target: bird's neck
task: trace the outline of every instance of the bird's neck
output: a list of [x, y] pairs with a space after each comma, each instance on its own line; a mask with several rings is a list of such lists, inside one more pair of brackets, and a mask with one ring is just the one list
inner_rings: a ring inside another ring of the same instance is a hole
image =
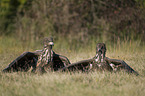
[[104, 62], [105, 62], [105, 54], [101, 54], [97, 53], [95, 57], [95, 62], [99, 63]]
[[52, 48], [45, 48], [44, 47], [43, 52], [41, 56], [41, 59], [46, 62], [48, 63], [48, 62], [52, 61], [53, 57], [53, 53]]

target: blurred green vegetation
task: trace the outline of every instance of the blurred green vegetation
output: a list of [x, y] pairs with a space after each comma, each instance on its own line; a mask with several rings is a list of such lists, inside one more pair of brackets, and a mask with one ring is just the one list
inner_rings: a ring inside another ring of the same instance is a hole
[[[145, 36], [145, 0], [89, 0], [33, 0], [0, 0], [0, 36], [11, 36], [23, 42], [38, 42], [42, 38], [49, 36], [53, 36], [55, 40], [66, 40], [69, 44], [76, 45], [75, 48], [81, 44], [86, 46], [89, 43], [93, 41], [91, 40], [108, 43], [113, 43], [117, 44], [119, 42], [126, 41], [131, 42], [130, 41], [137, 41], [135, 40], [142, 42], [139, 44], [144, 44]], [[77, 46], [78, 41], [80, 44]]]

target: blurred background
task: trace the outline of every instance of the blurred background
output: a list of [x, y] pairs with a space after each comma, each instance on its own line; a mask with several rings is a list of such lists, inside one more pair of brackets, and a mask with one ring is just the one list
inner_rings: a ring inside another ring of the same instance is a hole
[[117, 44], [123, 42], [129, 42], [129, 44], [137, 41], [138, 45], [144, 45], [145, 37], [145, 0], [0, 0], [0, 39], [6, 40], [10, 39], [10, 41], [17, 40], [18, 42], [27, 43], [26, 45], [33, 45], [34, 43], [41, 42], [44, 37], [54, 36], [53, 37], [56, 43], [59, 41], [65, 43], [62, 45], [69, 45], [69, 49], [73, 49], [82, 46], [87, 46], [91, 43], [102, 42], [109, 44]]

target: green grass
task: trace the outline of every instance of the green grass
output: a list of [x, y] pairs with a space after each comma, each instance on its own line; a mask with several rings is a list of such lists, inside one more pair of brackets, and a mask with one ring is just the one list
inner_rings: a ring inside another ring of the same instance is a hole
[[[145, 92], [145, 51], [144, 53], [145, 46], [139, 44], [139, 40], [135, 42], [122, 42], [118, 45], [114, 46], [107, 45], [108, 50], [107, 51], [107, 57], [113, 58], [120, 59], [124, 60], [126, 62], [140, 74], [139, 76], [136, 76], [132, 74], [129, 74], [123, 71], [118, 72], [114, 73], [108, 72], [98, 72], [98, 71], [87, 73], [76, 72], [71, 74], [66, 72], [52, 72], [41, 75], [29, 73], [30, 72], [22, 72], [4, 73], [0, 72], [0, 96], [144, 96]], [[9, 38], [1, 37], [0, 40], [0, 46], [1, 44], [0, 51], [0, 71], [4, 68], [13, 60], [18, 56], [25, 51], [33, 51], [37, 49], [42, 48], [39, 44], [39, 46], [34, 45], [25, 47], [22, 45], [20, 41], [18, 41], [13, 38]], [[58, 53], [67, 56], [70, 60], [71, 62], [75, 62], [81, 60], [90, 58], [94, 56], [95, 54], [95, 46], [92, 42], [93, 45], [76, 50], [70, 50], [67, 44], [63, 47], [62, 45], [58, 46], [54, 46], [54, 50]], [[58, 40], [55, 44], [59, 44]], [[66, 46], [68, 49], [65, 49]]]

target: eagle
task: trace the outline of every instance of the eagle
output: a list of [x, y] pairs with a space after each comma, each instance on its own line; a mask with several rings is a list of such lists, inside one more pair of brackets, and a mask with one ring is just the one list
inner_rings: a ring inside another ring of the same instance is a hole
[[139, 75], [138, 72], [137, 72], [126, 63], [125, 61], [116, 59], [111, 59], [107, 57], [106, 56], [106, 49], [107, 51], [105, 43], [97, 43], [96, 46], [96, 54], [93, 58], [85, 60], [77, 61], [79, 62], [73, 63], [71, 64], [66, 66], [59, 71], [64, 71], [68, 70], [69, 71], [73, 71], [80, 70], [84, 72], [85, 71], [95, 70], [104, 71], [113, 71], [124, 70], [129, 73], [133, 73], [137, 75]]
[[9, 64], [8, 65], [5, 69], [1, 70], [4, 72], [15, 72], [22, 71], [26, 72], [29, 71], [37, 73], [37, 72], [42, 73], [52, 70], [50, 71], [56, 71], [70, 64], [70, 62], [68, 58], [64, 56], [57, 54], [52, 50], [53, 45], [54, 47], [53, 38], [51, 37], [46, 37], [48, 38], [44, 38], [43, 44], [44, 44], [43, 50], [37, 50], [34, 52], [25, 52], [23, 53], [14, 60]]

